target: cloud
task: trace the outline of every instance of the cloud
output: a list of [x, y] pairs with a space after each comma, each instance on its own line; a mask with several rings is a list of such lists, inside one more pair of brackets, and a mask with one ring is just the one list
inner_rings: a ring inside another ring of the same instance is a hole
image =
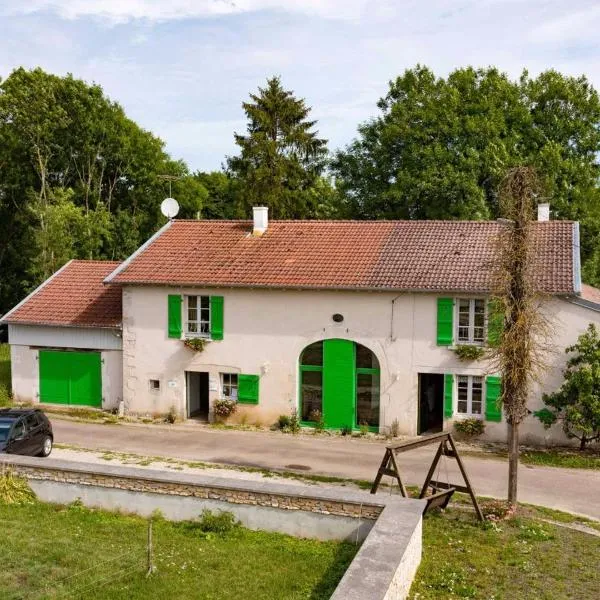
[[551, 43], [575, 41], [580, 43], [588, 41], [597, 41], [600, 27], [600, 5], [595, 4], [580, 10], [572, 10], [572, 7], [567, 6], [567, 10], [561, 15], [543, 22], [532, 31], [531, 38], [533, 41]]
[[194, 18], [204, 18], [269, 10], [312, 15], [334, 19], [358, 19], [368, 4], [367, 0], [295, 0], [289, 1], [273, 0], [93, 0], [31, 0], [27, 2], [14, 3], [11, 7], [4, 8], [4, 15], [32, 14], [40, 12], [51, 12], [65, 19], [76, 19], [88, 17], [96, 17], [114, 24], [120, 24], [138, 20], [145, 20], [153, 22], [163, 22]]

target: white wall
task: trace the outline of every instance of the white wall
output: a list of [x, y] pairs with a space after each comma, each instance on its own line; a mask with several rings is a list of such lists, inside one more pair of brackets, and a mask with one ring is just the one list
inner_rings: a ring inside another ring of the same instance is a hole
[[[11, 344], [12, 393], [15, 402], [39, 403], [39, 377], [38, 348]], [[107, 409], [116, 408], [122, 397], [122, 351], [109, 350], [101, 352], [101, 359], [102, 391], [103, 399], [102, 408]]]
[[[287, 291], [248, 289], [207, 290], [203, 289], [132, 287], [124, 288], [123, 305], [124, 398], [127, 411], [139, 413], [167, 412], [173, 405], [181, 415], [185, 415], [185, 371], [208, 371], [211, 378], [210, 403], [220, 396], [218, 381], [220, 372], [260, 374], [260, 401], [258, 406], [241, 405], [237, 418], [244, 416], [249, 422], [272, 423], [279, 414], [288, 413], [298, 406], [298, 359], [303, 348], [315, 341], [327, 338], [346, 338], [369, 347], [379, 359], [381, 370], [381, 425], [385, 427], [398, 418], [402, 434], [415, 435], [417, 431], [418, 403], [418, 373], [444, 373], [485, 375], [488, 367], [482, 362], [462, 363], [450, 349], [436, 346], [437, 294], [404, 294], [396, 297], [392, 330], [392, 300], [395, 294], [379, 292]], [[184, 347], [183, 342], [167, 338], [167, 295], [187, 293], [224, 295], [224, 340], [209, 342], [203, 352], [195, 353]], [[552, 356], [551, 376], [544, 377], [544, 391], [551, 391], [560, 385], [565, 346], [573, 343], [590, 321], [600, 322], [600, 313], [557, 299], [549, 301], [549, 309], [555, 320], [557, 353]], [[540, 441], [561, 438], [560, 431], [545, 432], [537, 420], [531, 416], [523, 427], [525, 441]], [[487, 423], [489, 439], [505, 439], [505, 423]], [[529, 406], [533, 411], [541, 406], [540, 394], [536, 389]], [[149, 392], [149, 379], [160, 379], [161, 392]], [[344, 322], [336, 325], [331, 317], [335, 312], [344, 315]]]
[[33, 325], [9, 324], [9, 344], [61, 348], [74, 348], [100, 350], [118, 350], [122, 349], [121, 333], [119, 329], [74, 327], [64, 327]]

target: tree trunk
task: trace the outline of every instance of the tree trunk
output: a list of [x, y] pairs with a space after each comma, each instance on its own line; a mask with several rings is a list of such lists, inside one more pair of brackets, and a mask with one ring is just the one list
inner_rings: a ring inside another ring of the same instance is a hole
[[581, 451], [585, 450], [587, 441], [586, 435], [584, 434], [583, 434], [580, 440], [580, 451]]
[[519, 423], [510, 422], [508, 425], [508, 450], [509, 464], [508, 487], [508, 501], [511, 506], [516, 506], [517, 502], [518, 465], [519, 465]]

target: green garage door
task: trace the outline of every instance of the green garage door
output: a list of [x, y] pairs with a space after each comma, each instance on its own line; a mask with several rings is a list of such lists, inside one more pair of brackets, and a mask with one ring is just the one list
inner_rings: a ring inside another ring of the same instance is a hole
[[101, 363], [100, 353], [94, 352], [39, 351], [40, 402], [49, 403], [101, 407], [102, 403]]

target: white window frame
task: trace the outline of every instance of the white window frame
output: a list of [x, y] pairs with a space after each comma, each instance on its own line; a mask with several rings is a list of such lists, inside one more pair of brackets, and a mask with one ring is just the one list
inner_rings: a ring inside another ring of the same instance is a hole
[[[487, 334], [488, 312], [486, 298], [477, 298], [455, 297], [454, 323], [455, 321], [454, 334], [456, 345], [485, 345], [487, 338]], [[469, 314], [468, 339], [460, 339], [460, 301], [469, 301]], [[475, 318], [475, 301], [482, 301], [484, 306], [483, 321], [483, 338], [480, 340], [474, 340]]]
[[[485, 377], [481, 375], [455, 375], [455, 399], [454, 414], [460, 418], [473, 418], [484, 419], [485, 415]], [[478, 378], [481, 382], [481, 413], [474, 413], [472, 407], [472, 401], [473, 379]], [[459, 382], [462, 377], [467, 377], [467, 412], [459, 412]]]
[[[238, 394], [239, 388], [238, 373], [224, 372], [220, 373], [221, 393], [221, 399], [229, 399], [238, 402]], [[225, 390], [228, 386], [231, 391], [235, 390], [234, 394], [226, 395]], [[235, 385], [231, 380], [232, 377], [235, 377]], [[226, 381], [227, 378], [230, 381]]]
[[[185, 296], [185, 325], [184, 334], [186, 338], [205, 338], [210, 339], [211, 323], [212, 313], [211, 315], [210, 296], [206, 295], [196, 295], [190, 294]], [[189, 320], [189, 298], [196, 298], [197, 305], [195, 309], [197, 312], [197, 320]], [[207, 298], [208, 304], [208, 321], [202, 320], [201, 317], [201, 306], [202, 298]], [[189, 331], [189, 324], [194, 324], [195, 322], [197, 331]], [[208, 331], [201, 331], [203, 323], [206, 323]]]

